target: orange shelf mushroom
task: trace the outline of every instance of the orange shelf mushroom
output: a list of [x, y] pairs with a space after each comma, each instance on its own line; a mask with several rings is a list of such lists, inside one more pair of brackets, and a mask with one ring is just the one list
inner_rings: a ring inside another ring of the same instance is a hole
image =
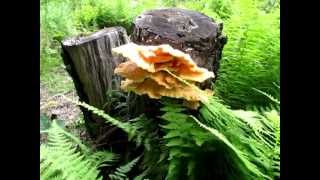
[[118, 65], [115, 70], [115, 73], [127, 79], [121, 82], [121, 89], [128, 91], [132, 91], [140, 95], [147, 94], [150, 98], [159, 99], [163, 96], [182, 99], [186, 100], [185, 104], [192, 109], [196, 109], [200, 105], [199, 101], [203, 102], [207, 100], [209, 96], [213, 94], [211, 90], [202, 90], [195, 85], [196, 82], [202, 82], [209, 78], [213, 78], [214, 74], [206, 69], [197, 66], [193, 61], [189, 55], [177, 49], [173, 49], [170, 45], [148, 46], [143, 46], [132, 43], [127, 44], [113, 49], [114, 53], [120, 54], [129, 60]]
[[214, 74], [206, 69], [204, 68], [198, 67], [196, 63], [191, 59], [190, 55], [176, 49], [174, 49], [169, 45], [166, 44], [157, 46], [145, 46], [139, 45], [132, 43], [126, 44], [113, 49], [113, 52], [120, 54], [136, 64], [136, 65], [145, 70], [152, 73], [167, 69], [183, 79], [188, 80], [199, 82], [202, 82], [209, 78], [214, 78]]

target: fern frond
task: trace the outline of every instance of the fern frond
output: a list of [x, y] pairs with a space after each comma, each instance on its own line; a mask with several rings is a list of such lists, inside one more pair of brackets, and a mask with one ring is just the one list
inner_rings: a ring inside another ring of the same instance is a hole
[[272, 85], [273, 82], [280, 83], [280, 47], [279, 10], [268, 13], [262, 11], [257, 8], [257, 4], [255, 0], [233, 0], [233, 6], [235, 7], [231, 16], [224, 23], [224, 33], [228, 36], [228, 41], [223, 50], [223, 54], [217, 79], [215, 89], [216, 94], [219, 98], [223, 99], [225, 103], [231, 106], [235, 109], [241, 108], [243, 109], [247, 106], [253, 105], [260, 106], [264, 106], [269, 104], [268, 99], [263, 98], [262, 94], [256, 92], [251, 88], [257, 88], [277, 98], [279, 95], [279, 89]]
[[92, 153], [90, 156], [90, 160], [94, 166], [98, 167], [109, 166], [110, 166], [110, 163], [117, 161], [119, 158], [119, 156], [112, 153], [108, 151], [99, 151]]
[[275, 98], [271, 95], [265, 92], [255, 88], [251, 88], [258, 92], [269, 98], [271, 100], [279, 105], [280, 105], [280, 101], [279, 100]]
[[112, 180], [127, 180], [129, 179], [126, 174], [130, 172], [128, 171], [132, 171], [131, 170], [137, 163], [141, 157], [140, 156], [136, 158], [124, 165], [119, 167], [119, 168], [116, 169], [114, 173], [110, 174], [109, 173], [109, 178]]
[[[199, 119], [188, 113], [182, 106], [170, 101], [163, 103], [166, 105], [161, 110], [165, 113], [161, 116], [167, 123], [161, 126], [165, 131], [166, 135], [163, 137], [169, 152], [168, 161], [169, 165], [168, 170], [167, 179], [206, 179], [209, 171], [210, 178], [223, 179], [272, 179], [276, 174], [278, 161], [273, 159], [279, 157], [272, 152], [278, 147], [275, 144], [275, 127], [262, 115], [256, 112], [236, 111], [230, 109], [221, 103], [219, 99], [213, 97], [200, 108], [200, 114]], [[212, 157], [212, 161], [208, 160]]]
[[248, 125], [252, 130], [258, 139], [271, 148], [273, 148], [274, 145], [275, 144], [269, 141], [274, 141], [274, 132], [275, 130], [271, 123], [269, 123], [267, 119], [263, 116], [256, 112], [252, 111], [234, 110], [233, 112], [237, 117]]
[[225, 144], [231, 149], [234, 151], [234, 152], [238, 157], [250, 171], [261, 177], [267, 178], [268, 179], [272, 179], [260, 172], [256, 165], [253, 164], [250, 160], [248, 156], [246, 156], [245, 152], [243, 152], [233, 145], [225, 136], [215, 129], [208, 127], [200, 122], [200, 121], [193, 117], [191, 118], [198, 123], [200, 127], [201, 127], [207, 130], [218, 139], [222, 141]]
[[[180, 112], [176, 110], [172, 111], [174, 108], [170, 107], [170, 104], [166, 104], [165, 108], [161, 109], [166, 113], [161, 117], [168, 123], [162, 126], [166, 131], [166, 135], [163, 137], [169, 150], [169, 158], [168, 156], [169, 164], [168, 171], [166, 179], [206, 179], [210, 178], [223, 179], [227, 179], [233, 177], [251, 177], [251, 175], [247, 175], [245, 170], [234, 174], [229, 172], [228, 174], [226, 169], [235, 169], [234, 172], [246, 165], [240, 160], [245, 158], [239, 150], [225, 138], [222, 134], [215, 130], [210, 129], [209, 132], [203, 128], [202, 122], [199, 127], [200, 120], [195, 121], [195, 117], [185, 114], [186, 113], [182, 107], [180, 107]], [[230, 158], [233, 162], [229, 164], [229, 162], [223, 162], [223, 158]], [[230, 167], [231, 164], [237, 164], [238, 169]], [[222, 171], [225, 173], [219, 174], [218, 172]], [[248, 164], [250, 162], [244, 161]], [[225, 165], [225, 168], [221, 167]]]
[[129, 136], [135, 135], [136, 133], [135, 134], [136, 129], [132, 127], [129, 123], [125, 122], [122, 122], [112, 117], [107, 114], [102, 110], [99, 109], [84, 102], [75, 102], [76, 104], [85, 108], [95, 114], [103, 118], [109, 123], [120, 128], [126, 132], [127, 132]]
[[217, 98], [214, 97], [210, 99], [208, 104], [206, 104], [200, 109], [201, 119], [208, 127], [214, 128], [221, 132], [228, 138], [230, 142], [244, 153], [248, 157], [249, 161], [256, 165], [256, 166], [261, 173], [267, 176], [273, 176], [274, 171], [271, 167], [274, 162], [272, 155], [275, 148], [276, 148], [281, 144], [276, 144], [276, 138], [278, 133], [277, 127], [272, 123], [264, 116], [256, 112], [250, 111], [236, 110], [238, 111], [231, 110], [221, 104]]
[[272, 165], [274, 170], [274, 174], [276, 177], [280, 177], [280, 117], [278, 112], [274, 110], [270, 110], [272, 111], [265, 112], [263, 113], [267, 120], [271, 123], [275, 130], [275, 145], [273, 150], [272, 153], [273, 164]]
[[137, 133], [129, 138], [135, 142], [137, 146], [144, 146], [143, 156], [140, 167], [143, 172], [139, 176], [135, 177], [135, 180], [141, 180], [144, 178], [159, 179], [163, 179], [165, 175], [163, 175], [166, 170], [166, 162], [167, 150], [164, 145], [163, 141], [158, 134], [161, 134], [159, 124], [159, 120], [155, 117], [151, 118], [144, 115], [142, 115], [129, 121], [131, 126], [135, 128]]
[[[147, 176], [155, 177], [156, 176], [160, 176], [159, 180], [160, 179], [164, 179], [162, 177], [166, 167], [165, 159], [163, 157], [167, 156], [164, 146], [161, 142], [159, 135], [159, 127], [156, 118], [148, 118], [143, 114], [137, 117], [126, 122], [122, 122], [110, 116], [103, 111], [96, 108], [92, 106], [82, 102], [75, 102], [79, 105], [91, 111], [95, 114], [100, 116], [113, 125], [114, 125], [123, 130], [128, 134], [129, 140], [135, 142], [137, 146], [144, 146], [143, 160], [141, 164], [141, 168], [144, 172], [135, 179], [141, 179]], [[114, 176], [110, 176], [114, 178]]]
[[63, 129], [54, 121], [48, 131], [48, 145], [42, 144], [40, 148], [40, 173], [41, 179], [45, 179], [78, 180], [91, 180], [102, 179], [99, 176], [100, 171], [98, 169], [101, 163], [109, 163], [115, 160], [115, 155], [109, 152], [95, 152], [83, 144], [80, 139], [67, 132]]

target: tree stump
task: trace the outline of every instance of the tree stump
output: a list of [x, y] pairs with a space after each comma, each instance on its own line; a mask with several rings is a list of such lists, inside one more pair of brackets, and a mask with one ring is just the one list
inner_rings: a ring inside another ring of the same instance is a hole
[[[169, 44], [173, 47], [189, 54], [199, 67], [203, 67], [214, 72], [216, 78], [223, 48], [226, 43], [227, 39], [222, 33], [223, 27], [222, 23], [218, 24], [208, 16], [195, 11], [173, 8], [168, 9], [160, 9], [147, 11], [136, 18], [134, 22], [134, 28], [131, 40], [137, 44], [150, 45]], [[212, 79], [201, 84], [201, 88], [210, 88]]]
[[[112, 56], [111, 49], [118, 46], [128, 43], [129, 39], [125, 29], [121, 27], [113, 27], [111, 28], [106, 28], [87, 36], [78, 36], [67, 39], [61, 42], [63, 60], [67, 70], [72, 78], [76, 88], [80, 100], [98, 108], [102, 109], [107, 100], [107, 91], [120, 89], [120, 77], [113, 74], [115, 67], [125, 59], [118, 56]], [[103, 133], [101, 127], [104, 122], [102, 119], [94, 115], [83, 108], [81, 108], [84, 115], [85, 123], [90, 135], [93, 137], [97, 137]]]
[[[217, 24], [210, 18], [198, 12], [180, 9], [173, 8], [169, 9], [164, 9], [148, 11], [137, 17], [134, 22], [134, 30], [131, 36], [132, 41], [138, 44], [149, 45], [169, 44], [173, 47], [181, 50], [189, 54], [198, 65], [214, 72], [216, 76], [223, 47], [226, 42], [226, 38], [222, 33], [222, 24]], [[115, 47], [128, 43], [129, 39], [124, 28], [120, 27], [113, 27], [111, 28], [106, 28], [90, 35], [82, 35], [66, 39], [61, 42], [63, 60], [70, 75], [73, 79], [80, 101], [83, 101], [91, 105], [104, 110], [108, 113], [115, 107], [108, 109], [104, 108], [104, 105], [108, 99], [107, 92], [114, 90], [119, 90], [120, 82], [121, 78], [114, 74], [115, 67], [124, 60], [121, 56], [113, 56], [111, 50]], [[122, 153], [123, 149], [127, 149], [128, 144], [126, 134], [118, 129], [111, 126], [106, 125], [105, 121], [85, 109], [80, 107], [84, 115], [85, 123], [87, 129], [92, 138], [105, 144], [112, 144], [119, 141], [123, 143], [118, 147]], [[128, 102], [132, 103], [128, 111], [128, 117], [131, 118], [143, 113], [155, 117], [158, 113], [159, 102], [151, 99], [145, 96], [139, 96], [130, 94]], [[201, 84], [203, 88], [210, 88], [211, 80]], [[112, 146], [116, 153], [115, 146]]]

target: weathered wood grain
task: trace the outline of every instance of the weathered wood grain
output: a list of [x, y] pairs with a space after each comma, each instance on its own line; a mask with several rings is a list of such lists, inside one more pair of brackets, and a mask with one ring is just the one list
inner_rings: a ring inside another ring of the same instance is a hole
[[[200, 66], [214, 72], [217, 77], [223, 46], [226, 44], [227, 37], [222, 34], [223, 26], [222, 24], [217, 24], [214, 20], [207, 16], [198, 12], [189, 10], [174, 8], [170, 8], [166, 9], [160, 9], [147, 11], [137, 17], [134, 22], [134, 28], [131, 40], [137, 44], [150, 45], [169, 44], [175, 48], [179, 49], [191, 55], [192, 59]], [[208, 88], [212, 79], [202, 85], [207, 88]]]
[[[98, 108], [104, 109], [103, 107], [106, 102], [107, 92], [111, 90], [119, 89], [120, 85], [120, 77], [115, 75], [114, 74], [114, 68], [125, 59], [118, 56], [113, 56], [111, 52], [112, 48], [125, 44], [130, 41], [124, 28], [120, 27], [113, 27], [111, 28], [106, 28], [92, 34], [85, 36], [80, 36], [72, 37], [62, 41], [61, 45], [63, 50], [62, 54], [64, 62], [67, 68], [67, 70], [73, 79], [78, 94], [81, 101], [83, 101]], [[93, 132], [97, 130], [94, 126], [98, 126], [103, 121], [96, 117], [84, 109], [81, 110], [84, 112], [87, 127], [91, 134], [96, 135], [100, 132]]]

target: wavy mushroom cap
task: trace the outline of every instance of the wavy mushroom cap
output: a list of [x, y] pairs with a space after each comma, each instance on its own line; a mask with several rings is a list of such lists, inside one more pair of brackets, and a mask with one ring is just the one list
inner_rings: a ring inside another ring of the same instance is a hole
[[141, 82], [136, 82], [128, 79], [124, 81], [122, 81], [121, 86], [122, 89], [126, 91], [133, 91], [138, 94], [141, 95], [147, 94], [150, 98], [156, 99], [160, 99], [163, 95], [164, 96], [181, 99], [185, 99], [185, 100], [194, 102], [197, 101], [206, 101], [208, 98], [208, 91], [204, 91], [194, 86], [183, 85], [182, 83], [178, 86], [169, 89], [159, 84], [154, 80], [149, 78], [148, 78]]
[[144, 70], [131, 61], [127, 61], [118, 65], [115, 70], [115, 73], [125, 78], [126, 78], [135, 82], [141, 82], [147, 78], [153, 79], [155, 81], [160, 85], [161, 85], [169, 89], [173, 88], [174, 87], [179, 87], [180, 84], [178, 79], [177, 79], [165, 71], [160, 71], [153, 73], [147, 72], [149, 71]]
[[131, 43], [113, 49], [113, 52], [120, 54], [129, 60], [116, 66], [115, 73], [127, 79], [121, 82], [121, 89], [128, 91], [132, 91], [139, 95], [143, 95], [145, 94], [154, 99], [159, 99], [163, 96], [181, 99], [184, 99], [184, 105], [185, 105], [192, 109], [197, 109], [200, 105], [199, 101], [203, 102], [207, 101], [209, 96], [213, 95], [212, 90], [202, 90], [194, 84], [197, 82], [202, 82], [209, 78], [214, 77], [213, 73], [204, 68], [198, 67], [193, 61], [189, 55], [179, 50], [173, 49], [170, 45], [148, 46], [142, 46]]
[[147, 71], [152, 73], [157, 72], [164, 70], [168, 70], [183, 79], [198, 82], [202, 82], [209, 78], [213, 78], [214, 76], [213, 72], [211, 72], [204, 68], [198, 67], [188, 54], [176, 49], [174, 49], [169, 45], [166, 44], [157, 46], [145, 46], [139, 45], [132, 43], [126, 44], [113, 49], [114, 53], [120, 54], [136, 64], [139, 67]]

